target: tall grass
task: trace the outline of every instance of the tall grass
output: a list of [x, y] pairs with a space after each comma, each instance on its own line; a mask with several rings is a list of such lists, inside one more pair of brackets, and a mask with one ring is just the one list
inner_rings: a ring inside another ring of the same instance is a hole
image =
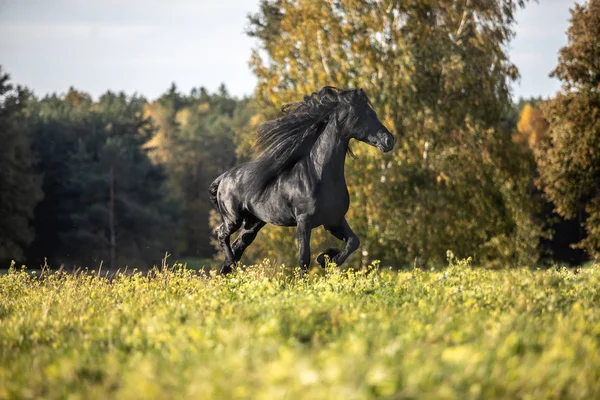
[[301, 279], [266, 263], [240, 271], [227, 278], [206, 276], [180, 267], [160, 269], [146, 275], [136, 273], [108, 278], [93, 274], [31, 273], [13, 270], [0, 277], [0, 398], [199, 398], [313, 399], [414, 398], [533, 398], [599, 398], [600, 383], [600, 265], [578, 270], [519, 270], [493, 271], [472, 268], [464, 261], [440, 271], [391, 272], [374, 267], [363, 271], [328, 269]]

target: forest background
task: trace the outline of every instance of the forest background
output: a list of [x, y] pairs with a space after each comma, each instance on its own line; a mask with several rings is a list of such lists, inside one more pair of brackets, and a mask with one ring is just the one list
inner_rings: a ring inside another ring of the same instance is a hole
[[[258, 81], [254, 95], [241, 99], [231, 95], [223, 84], [215, 93], [200, 87], [183, 94], [174, 84], [155, 100], [108, 91], [97, 98], [71, 87], [67, 93], [37, 97], [28, 89], [12, 82], [6, 70], [0, 71], [0, 265], [10, 265], [12, 260], [34, 267], [42, 265], [95, 268], [102, 263], [108, 268], [147, 268], [159, 263], [166, 253], [194, 265], [207, 264], [217, 255], [211, 233], [217, 221], [208, 201], [207, 187], [218, 174], [253, 157], [253, 133], [261, 122], [280, 116], [279, 107], [327, 85], [364, 88], [383, 122], [396, 135], [397, 145], [391, 154], [383, 155], [361, 143], [353, 147], [358, 158], [347, 160], [346, 174], [352, 201], [348, 219], [362, 241], [361, 250], [348, 261], [357, 267], [375, 260], [396, 268], [435, 267], [446, 263], [447, 257], [473, 257], [475, 264], [491, 268], [564, 264], [577, 265], [600, 257], [600, 0], [573, 6], [567, 44], [562, 50], [552, 73], [564, 86], [553, 98], [511, 99], [511, 86], [519, 75], [506, 49], [514, 35], [515, 14], [526, 2], [509, 0], [421, 1], [291, 1], [261, 0], [259, 12], [249, 16], [246, 32], [258, 42], [249, 64]], [[248, 265], [267, 257], [276, 263], [294, 263], [296, 237], [288, 228], [266, 227], [242, 260]], [[319, 229], [313, 237], [314, 248], [328, 247], [336, 242]]]

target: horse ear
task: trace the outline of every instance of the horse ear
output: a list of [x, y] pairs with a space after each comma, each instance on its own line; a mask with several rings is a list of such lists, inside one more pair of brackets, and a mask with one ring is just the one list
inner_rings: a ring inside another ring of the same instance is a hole
[[325, 86], [319, 91], [318, 95], [320, 99], [333, 98], [337, 97], [337, 89], [331, 86]]
[[360, 99], [361, 99], [365, 101], [368, 105], [369, 101], [368, 98], [366, 94], [361, 87], [360, 89], [359, 87]]

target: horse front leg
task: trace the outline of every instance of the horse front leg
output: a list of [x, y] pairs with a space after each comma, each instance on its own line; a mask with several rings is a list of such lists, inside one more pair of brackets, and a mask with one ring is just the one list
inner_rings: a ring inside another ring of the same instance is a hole
[[305, 217], [298, 217], [297, 222], [298, 229], [297, 231], [299, 256], [298, 257], [298, 261], [301, 271], [301, 278], [307, 270], [310, 264], [310, 248], [311, 228], [309, 227]]
[[357, 250], [360, 244], [360, 240], [350, 227], [345, 218], [343, 218], [339, 225], [331, 226], [326, 226], [325, 229], [337, 238], [345, 242], [345, 247], [341, 252], [337, 249], [331, 248], [317, 258], [317, 260], [321, 266], [325, 266], [325, 255], [329, 256], [331, 261], [340, 267], [352, 253]]

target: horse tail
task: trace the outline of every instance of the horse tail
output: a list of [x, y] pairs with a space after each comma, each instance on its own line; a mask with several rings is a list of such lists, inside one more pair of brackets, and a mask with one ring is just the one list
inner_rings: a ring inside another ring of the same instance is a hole
[[225, 174], [221, 175], [212, 182], [209, 188], [209, 194], [210, 200], [213, 205], [215, 209], [219, 210], [217, 199], [217, 193], [220, 183], [224, 176], [224, 175]]

